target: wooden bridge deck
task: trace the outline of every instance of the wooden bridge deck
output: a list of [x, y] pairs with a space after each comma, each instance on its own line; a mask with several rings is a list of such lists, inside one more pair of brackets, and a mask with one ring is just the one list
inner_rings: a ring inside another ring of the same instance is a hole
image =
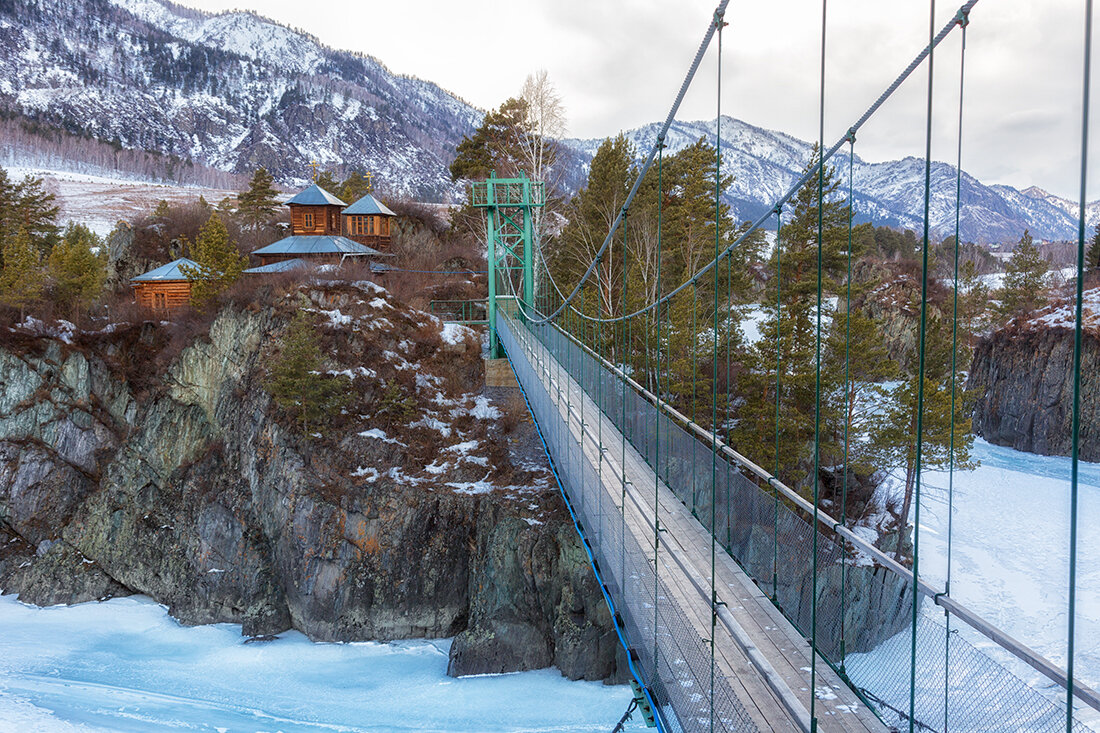
[[[622, 435], [565, 370], [554, 366], [544, 346], [532, 337], [522, 345], [549, 393], [562, 396], [556, 406], [576, 441], [583, 446], [585, 458], [600, 470], [605, 496], [614, 503], [613, 511], [624, 513], [626, 526], [653, 562], [655, 485], [661, 534], [658, 571], [695, 632], [708, 641], [711, 633], [711, 535], [668, 488], [657, 480], [645, 460], [627, 443], [625, 454], [626, 500], [623, 507]], [[721, 547], [717, 548], [715, 567], [719, 616], [715, 636], [716, 674], [724, 677], [752, 719], [761, 731], [810, 731], [810, 645]], [[820, 731], [883, 732], [888, 730], [874, 714], [819, 656], [817, 661], [816, 712]]]

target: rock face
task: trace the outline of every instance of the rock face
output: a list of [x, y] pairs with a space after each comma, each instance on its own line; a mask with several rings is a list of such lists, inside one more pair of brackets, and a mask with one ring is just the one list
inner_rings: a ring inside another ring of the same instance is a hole
[[[968, 386], [977, 396], [973, 419], [974, 431], [992, 443], [1046, 455], [1069, 455], [1071, 448], [1072, 373], [1074, 338], [1070, 303], [1052, 308], [1025, 322], [1014, 322], [984, 338], [976, 349]], [[1080, 455], [1083, 460], [1100, 461], [1100, 388], [1100, 323], [1096, 323], [1100, 310], [1100, 288], [1086, 294], [1086, 328], [1083, 336], [1081, 396]]]
[[[202, 329], [143, 323], [58, 339], [4, 329], [0, 358], [0, 589], [37, 604], [70, 603], [141, 592], [165, 604], [182, 623], [239, 622], [247, 635], [273, 634], [295, 627], [317, 641], [456, 636], [451, 674], [558, 666], [569, 678], [603, 679], [616, 674], [615, 631], [546, 467], [513, 460], [510, 446], [531, 440], [529, 422], [505, 419], [510, 408], [466, 391], [481, 378], [474, 332], [442, 333], [438, 320], [390, 301], [383, 289], [363, 283], [301, 290], [260, 303], [227, 305]], [[298, 426], [277, 408], [263, 387], [267, 362], [277, 357], [280, 335], [298, 306], [315, 312], [329, 370], [347, 380], [348, 406], [320, 432]]]

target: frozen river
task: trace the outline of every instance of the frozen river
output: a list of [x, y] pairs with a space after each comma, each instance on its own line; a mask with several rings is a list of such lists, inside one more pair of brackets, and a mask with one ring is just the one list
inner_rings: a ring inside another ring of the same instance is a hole
[[[6, 596], [0, 597], [0, 733], [98, 733], [102, 731], [208, 731], [212, 733], [398, 731], [498, 732], [511, 731], [609, 731], [632, 699], [629, 687], [567, 681], [555, 670], [455, 679], [446, 677], [448, 641], [417, 641], [389, 643], [315, 644], [294, 632], [268, 643], [244, 644], [238, 626], [226, 624], [186, 628], [173, 621], [161, 606], [140, 597], [37, 610]], [[639, 715], [628, 730], [642, 730]]]
[[[315, 644], [292, 632], [271, 643], [243, 644], [237, 625], [182, 628], [158, 605], [142, 598], [117, 599], [105, 603], [43, 609], [27, 607], [8, 596], [0, 598], [0, 733], [50, 733], [169, 730], [232, 733], [328, 731], [609, 731], [631, 699], [628, 687], [566, 681], [556, 670], [460, 679], [446, 678], [447, 641], [421, 641], [391, 643]], [[1066, 657], [1069, 489], [1069, 459], [1031, 455], [978, 441], [974, 452], [983, 464], [974, 472], [955, 474], [952, 596], [1063, 667]], [[1081, 464], [1077, 674], [1084, 682], [1100, 687], [1100, 464]], [[923, 574], [935, 584], [942, 583], [946, 568], [947, 526], [946, 473], [927, 474], [922, 510], [921, 549]], [[1013, 665], [1015, 672], [1041, 687], [1045, 681], [1026, 666]], [[980, 637], [969, 638], [998, 659], [998, 651]], [[1098, 715], [1082, 717], [1099, 730]]]

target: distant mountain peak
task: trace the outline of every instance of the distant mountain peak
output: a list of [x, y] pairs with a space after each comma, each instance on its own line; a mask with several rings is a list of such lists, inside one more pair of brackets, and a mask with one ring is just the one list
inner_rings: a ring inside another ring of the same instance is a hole
[[[721, 127], [724, 172], [735, 179], [725, 195], [737, 219], [753, 220], [766, 213], [799, 178], [812, 155], [812, 144], [781, 132], [760, 127], [723, 115]], [[962, 239], [984, 243], [1017, 241], [1026, 228], [1036, 237], [1050, 240], [1069, 239], [1077, 236], [1076, 205], [1033, 186], [1023, 191], [1004, 185], [985, 185], [964, 171], [962, 175], [962, 208], [960, 223]], [[870, 163], [856, 155], [852, 164], [856, 220], [920, 231], [923, 226], [923, 195], [924, 159], [909, 155], [899, 160]], [[932, 173], [931, 226], [936, 237], [953, 236], [955, 224], [955, 166], [934, 160]], [[717, 121], [675, 121], [666, 139], [672, 154], [704, 136], [713, 144]], [[655, 140], [661, 124], [655, 122], [623, 133], [636, 147], [640, 159]], [[600, 139], [564, 141], [580, 155], [590, 158], [599, 147]], [[840, 174], [847, 171], [848, 151], [843, 148], [831, 161]], [[1088, 219], [1093, 223], [1100, 220], [1100, 201], [1089, 206]]]

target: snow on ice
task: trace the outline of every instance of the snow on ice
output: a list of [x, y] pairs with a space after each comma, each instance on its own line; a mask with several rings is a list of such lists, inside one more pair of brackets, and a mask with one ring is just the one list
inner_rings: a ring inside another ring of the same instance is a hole
[[[529, 730], [573, 732], [611, 729], [631, 699], [630, 687], [566, 681], [555, 669], [454, 679], [445, 676], [450, 640], [346, 643], [313, 643], [295, 631], [263, 644], [243, 644], [239, 625], [179, 626], [160, 605], [140, 596], [66, 607], [34, 608], [2, 595], [0, 607], [0, 733], [136, 733], [154, 730], [241, 731], [280, 731], [290, 733], [432, 730], [455, 733]], [[628, 730], [643, 731], [637, 715]]]

